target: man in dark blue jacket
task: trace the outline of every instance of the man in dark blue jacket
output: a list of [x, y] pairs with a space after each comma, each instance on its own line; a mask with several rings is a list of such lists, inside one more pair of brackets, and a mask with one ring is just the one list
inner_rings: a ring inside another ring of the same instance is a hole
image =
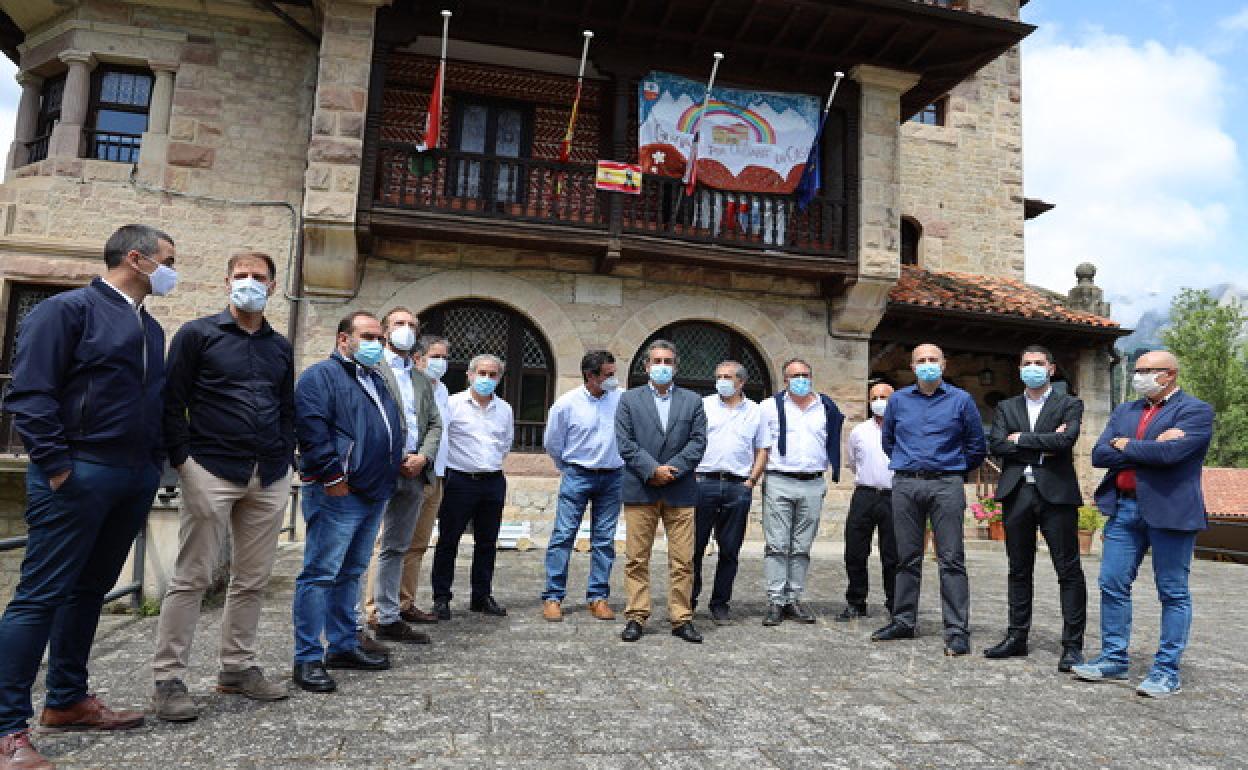
[[1094, 661], [1073, 667], [1075, 678], [1090, 681], [1127, 679], [1132, 608], [1131, 587], [1144, 556], [1151, 549], [1155, 583], [1162, 609], [1160, 643], [1149, 674], [1136, 689], [1142, 696], [1163, 697], [1180, 692], [1179, 663], [1188, 638], [1192, 619], [1192, 605], [1188, 579], [1196, 534], [1208, 526], [1202, 492], [1202, 465], [1212, 437], [1214, 413], [1210, 405], [1178, 389], [1178, 360], [1167, 351], [1152, 351], [1141, 356], [1134, 366], [1133, 387], [1144, 398], [1117, 406], [1092, 452], [1092, 465], [1108, 469], [1094, 496], [1098, 507], [1109, 518], [1104, 529], [1104, 548], [1099, 581], [1101, 592], [1101, 653]]
[[[328, 358], [306, 369], [295, 387], [295, 417], [303, 491], [303, 513], [307, 526], [304, 565], [297, 579], [292, 610], [295, 641], [293, 679], [304, 691], [333, 692], [337, 687], [326, 668], [381, 670], [389, 668], [388, 656], [359, 648], [355, 612], [361, 576], [367, 568], [384, 507], [395, 490], [406, 442], [401, 414], [382, 376], [374, 368], [382, 358], [384, 336], [379, 320], [368, 312], [356, 311], [339, 322], [335, 351]], [[321, 643], [322, 632], [329, 646], [326, 652]]]
[[127, 729], [143, 724], [142, 712], [113, 712], [88, 691], [87, 664], [105, 594], [113, 587], [152, 503], [160, 476], [164, 333], [142, 306], [147, 295], [169, 293], [176, 282], [173, 241], [168, 235], [145, 225], [126, 225], [115, 232], [105, 244], [106, 273], [87, 286], [46, 299], [29, 313], [18, 333], [12, 384], [4, 403], [28, 451], [27, 490], [28, 541], [18, 585], [0, 623], [0, 765], [43, 766], [26, 733], [32, 711], [31, 690], [46, 645], [49, 649], [46, 704], [39, 722], [44, 729]]

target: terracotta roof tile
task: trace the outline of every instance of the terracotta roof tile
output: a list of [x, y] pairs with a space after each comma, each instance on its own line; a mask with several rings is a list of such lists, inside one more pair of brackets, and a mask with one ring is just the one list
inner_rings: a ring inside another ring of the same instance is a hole
[[1230, 468], [1203, 468], [1202, 484], [1207, 512], [1212, 517], [1248, 518], [1248, 469]]
[[935, 272], [908, 265], [902, 267], [901, 276], [889, 295], [889, 303], [998, 315], [1002, 315], [1116, 329], [1120, 324], [1110, 319], [1094, 314], [1069, 308], [1060, 303], [1060, 294], [1029, 285], [1013, 278], [956, 272]]

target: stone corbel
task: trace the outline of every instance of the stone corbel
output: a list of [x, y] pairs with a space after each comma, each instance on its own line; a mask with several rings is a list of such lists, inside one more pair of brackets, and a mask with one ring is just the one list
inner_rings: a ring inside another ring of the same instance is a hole
[[867, 276], [862, 276], [841, 295], [828, 301], [828, 333], [834, 337], [856, 339], [869, 339], [885, 312], [889, 294], [896, 281]]
[[309, 296], [349, 298], [355, 294], [359, 259], [354, 222], [304, 221], [303, 228], [302, 293]]

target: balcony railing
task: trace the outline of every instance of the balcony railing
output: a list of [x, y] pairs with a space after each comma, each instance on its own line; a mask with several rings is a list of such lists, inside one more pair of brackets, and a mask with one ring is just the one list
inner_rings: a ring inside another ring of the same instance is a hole
[[619, 195], [619, 205], [613, 207], [608, 194], [594, 189], [594, 166], [443, 150], [420, 152], [411, 143], [381, 142], [374, 206], [568, 226], [631, 236], [652, 236], [672, 241], [821, 256], [848, 257], [847, 202], [819, 196], [800, 212], [792, 195], [733, 193], [702, 189], [686, 197], [681, 180], [647, 174], [640, 195]]
[[115, 132], [93, 131], [88, 131], [89, 150], [87, 157], [100, 160], [130, 163], [137, 163], [139, 159], [141, 135]]

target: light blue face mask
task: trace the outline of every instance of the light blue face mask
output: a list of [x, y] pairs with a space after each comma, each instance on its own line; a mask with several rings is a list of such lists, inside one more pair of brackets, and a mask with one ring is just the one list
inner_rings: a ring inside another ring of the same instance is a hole
[[381, 361], [383, 350], [383, 346], [381, 342], [377, 340], [365, 340], [360, 342], [359, 346], [353, 354], [356, 361], [362, 365], [369, 367], [374, 366]]
[[1034, 365], [1020, 366], [1020, 377], [1027, 388], [1039, 388], [1044, 386], [1049, 380], [1049, 375], [1046, 366]]
[[230, 302], [241, 311], [249, 313], [255, 313], [263, 311], [266, 307], [268, 296], [267, 287], [259, 281], [251, 277], [236, 279], [231, 282]]
[[722, 378], [717, 380], [715, 385], [718, 395], [724, 398], [730, 398], [735, 394], [736, 389], [734, 380], [729, 378]]
[[428, 375], [435, 380], [439, 380], [446, 374], [448, 363], [446, 358], [431, 357], [426, 359], [425, 366], [425, 370]]
[[486, 397], [493, 395], [497, 386], [497, 381], [491, 378], [483, 376], [479, 376], [473, 382], [472, 387], [475, 392], [480, 395]]
[[649, 373], [651, 381], [657, 385], [666, 385], [672, 382], [674, 371], [672, 365], [660, 364], [656, 364], [649, 367]]
[[789, 379], [788, 389], [791, 394], [798, 397], [803, 397], [811, 393], [812, 387], [812, 380], [808, 377], [793, 377]]
[[940, 365], [935, 363], [926, 362], [918, 364], [915, 368], [916, 377], [921, 381], [930, 383], [940, 380], [942, 375], [942, 369]]

